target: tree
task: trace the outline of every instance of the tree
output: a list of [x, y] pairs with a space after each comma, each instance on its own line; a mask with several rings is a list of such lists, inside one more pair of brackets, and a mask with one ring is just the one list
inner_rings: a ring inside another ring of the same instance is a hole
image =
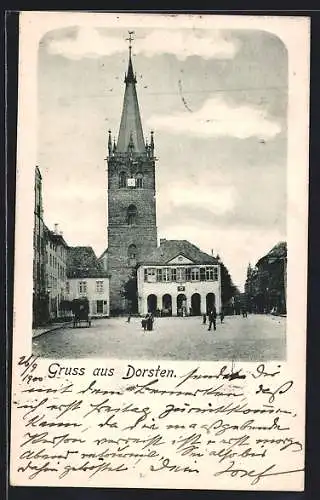
[[232, 297], [238, 296], [240, 292], [239, 292], [238, 288], [234, 285], [232, 279], [228, 270], [226, 266], [221, 262], [220, 261], [221, 269], [221, 296], [222, 304], [224, 305], [228, 304], [228, 303]]
[[128, 311], [126, 312], [134, 313], [138, 312], [138, 304], [137, 281], [137, 266], [132, 271], [132, 273], [126, 282], [123, 282], [121, 290], [121, 296], [126, 299], [127, 307]]

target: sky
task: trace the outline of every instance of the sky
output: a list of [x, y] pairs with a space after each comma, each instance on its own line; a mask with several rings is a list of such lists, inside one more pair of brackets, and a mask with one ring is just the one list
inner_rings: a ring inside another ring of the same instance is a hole
[[[279, 39], [266, 31], [248, 30], [177, 29], [133, 28], [135, 32], [132, 53], [133, 64], [137, 77], [137, 90], [145, 139], [154, 131], [156, 161], [156, 191], [158, 238], [187, 239], [207, 253], [218, 253], [229, 270], [235, 284], [242, 290], [248, 263], [254, 264], [278, 242], [286, 239], [287, 109], [287, 50]], [[40, 41], [38, 59], [38, 163], [43, 179], [44, 219], [50, 229], [57, 222], [69, 246], [91, 245], [98, 256], [107, 248], [107, 149], [108, 129], [117, 138], [121, 115], [124, 90], [124, 77], [128, 62], [128, 33], [123, 29], [66, 26], [65, 28], [48, 32]]]

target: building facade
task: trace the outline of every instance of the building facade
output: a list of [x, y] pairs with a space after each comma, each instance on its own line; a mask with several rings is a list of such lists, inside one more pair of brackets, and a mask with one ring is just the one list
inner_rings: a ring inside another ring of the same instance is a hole
[[117, 143], [113, 142], [109, 130], [108, 147], [108, 269], [110, 275], [110, 310], [111, 314], [126, 312], [129, 306], [123, 290], [134, 273], [137, 263], [145, 261], [153, 250], [157, 247], [155, 167], [153, 132], [149, 143], [145, 142], [143, 132], [136, 89], [136, 78], [133, 70], [130, 44], [128, 69], [125, 78], [125, 88], [122, 115]]
[[49, 317], [49, 306], [46, 282], [46, 272], [45, 268], [46, 262], [46, 242], [45, 225], [43, 219], [42, 181], [42, 177], [39, 169], [36, 165], [35, 169], [34, 192], [34, 217], [33, 240], [33, 325], [36, 326], [45, 323]]
[[109, 275], [105, 270], [91, 247], [85, 247], [79, 246], [77, 247], [69, 247], [68, 254], [66, 292], [66, 300], [70, 302], [75, 299], [82, 298], [87, 298], [89, 302], [89, 314], [92, 316], [109, 316], [110, 312], [109, 299]]
[[149, 312], [164, 316], [179, 316], [200, 315], [208, 312], [215, 306], [218, 314], [221, 310], [221, 276], [219, 260], [206, 254], [186, 240], [161, 240], [160, 245], [137, 270], [138, 298], [139, 314], [144, 315]]
[[61, 307], [61, 303], [65, 301], [66, 281], [67, 275], [66, 277], [67, 260], [68, 246], [64, 239], [62, 234], [58, 230], [58, 224], [56, 224], [53, 232], [47, 226], [45, 230], [46, 236], [46, 280], [49, 303], [49, 313], [50, 319], [54, 319], [63, 316], [64, 312]]
[[88, 277], [76, 278], [69, 278], [66, 283], [66, 299], [69, 301], [80, 298], [87, 298], [89, 302], [89, 314], [96, 317], [103, 316], [109, 316], [109, 279], [103, 276], [93, 278], [86, 276]]
[[260, 258], [254, 267], [249, 264], [247, 271], [247, 277], [245, 285], [245, 292], [247, 296], [248, 307], [251, 312], [264, 313], [286, 314], [286, 299], [287, 277], [287, 247], [286, 242], [278, 242], [267, 254]]

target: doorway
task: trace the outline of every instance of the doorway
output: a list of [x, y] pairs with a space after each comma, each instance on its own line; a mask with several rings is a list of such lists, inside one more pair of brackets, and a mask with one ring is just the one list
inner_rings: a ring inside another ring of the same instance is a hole
[[177, 297], [177, 315], [180, 316], [186, 316], [186, 299], [187, 301], [185, 294], [179, 294]]
[[147, 302], [148, 312], [153, 313], [153, 314], [156, 312], [157, 308], [157, 296], [153, 294], [150, 294], [147, 298]]
[[199, 293], [194, 293], [191, 297], [191, 315], [194, 316], [200, 316], [201, 314], [201, 297]]
[[209, 311], [212, 310], [215, 305], [215, 294], [213, 293], [208, 293], [206, 296], [206, 309], [207, 315]]

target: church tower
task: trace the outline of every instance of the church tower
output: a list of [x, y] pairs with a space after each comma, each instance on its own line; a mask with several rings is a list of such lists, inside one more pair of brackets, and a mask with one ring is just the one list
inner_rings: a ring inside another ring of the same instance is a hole
[[152, 131], [149, 144], [144, 138], [136, 89], [136, 77], [134, 73], [131, 56], [132, 32], [129, 32], [129, 57], [128, 68], [125, 78], [125, 88], [122, 113], [117, 143], [112, 138], [109, 130], [108, 143], [108, 266], [110, 274], [110, 312], [114, 314], [127, 311], [135, 306], [126, 299], [126, 290], [135, 286], [134, 271], [137, 263], [145, 261], [148, 256], [157, 246], [155, 171], [154, 140]]

